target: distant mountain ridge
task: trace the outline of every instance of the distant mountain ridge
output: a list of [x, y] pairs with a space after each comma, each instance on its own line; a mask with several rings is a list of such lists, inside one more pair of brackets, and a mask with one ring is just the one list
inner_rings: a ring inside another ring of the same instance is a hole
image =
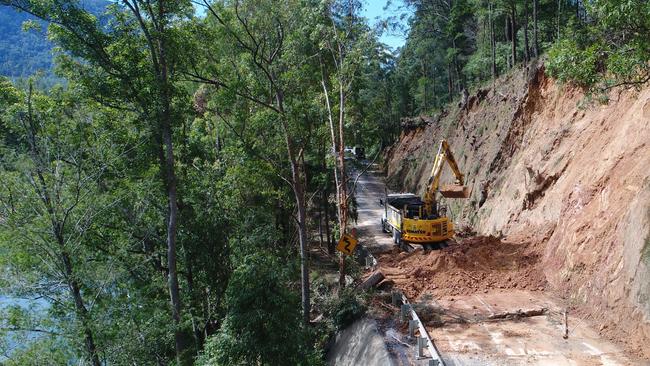
[[0, 6], [0, 75], [12, 78], [21, 78], [29, 76], [40, 70], [50, 75], [52, 68], [52, 56], [51, 52], [53, 45], [46, 39], [46, 29], [44, 28], [39, 32], [35, 30], [31, 30], [26, 32], [22, 30], [22, 23], [35, 18], [25, 13], [18, 12], [12, 8], [5, 6]]
[[[18, 11], [8, 6], [0, 6], [0, 75], [14, 79], [26, 78], [41, 70], [47, 77], [53, 77], [53, 59], [52, 50], [54, 45], [46, 37], [47, 27], [45, 23], [40, 31], [35, 30], [23, 31], [22, 24], [28, 20], [35, 20], [36, 18], [26, 13]], [[94, 14], [101, 14], [109, 2], [105, 0], [83, 0], [83, 5], [86, 9]]]

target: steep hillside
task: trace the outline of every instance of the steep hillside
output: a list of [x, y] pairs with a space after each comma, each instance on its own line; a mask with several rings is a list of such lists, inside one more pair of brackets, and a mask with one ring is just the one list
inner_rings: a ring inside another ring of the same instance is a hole
[[[613, 92], [607, 105], [588, 103], [580, 89], [559, 85], [545, 74], [542, 65], [502, 77], [490, 88], [482, 89], [470, 96], [466, 109], [455, 108], [434, 118], [421, 118], [410, 122], [386, 157], [388, 184], [395, 190], [423, 192], [440, 138], [447, 138], [472, 189], [471, 198], [460, 202], [447, 202], [457, 225], [470, 225], [480, 234], [524, 238], [541, 258], [545, 276], [552, 290], [564, 297], [574, 310], [593, 322], [603, 335], [623, 343], [628, 349], [646, 358], [650, 355], [650, 321], [650, 90]], [[452, 180], [447, 172], [444, 181]]]

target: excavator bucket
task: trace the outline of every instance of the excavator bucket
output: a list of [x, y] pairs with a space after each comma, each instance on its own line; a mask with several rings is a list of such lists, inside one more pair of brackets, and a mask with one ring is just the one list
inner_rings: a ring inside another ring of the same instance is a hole
[[453, 185], [440, 185], [439, 191], [443, 197], [450, 198], [467, 198], [470, 196], [471, 192], [470, 188], [466, 186], [451, 184]]

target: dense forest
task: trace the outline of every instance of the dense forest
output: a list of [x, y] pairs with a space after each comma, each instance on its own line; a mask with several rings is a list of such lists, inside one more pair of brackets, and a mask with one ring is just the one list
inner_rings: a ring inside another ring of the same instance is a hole
[[576, 83], [598, 94], [619, 85], [633, 86], [645, 84], [650, 76], [648, 61], [650, 54], [645, 38], [650, 28], [650, 5], [644, 1], [601, 0], [589, 2], [578, 0], [442, 0], [407, 0], [408, 4], [415, 10], [406, 45], [399, 56], [395, 79], [400, 94], [405, 96], [403, 107], [407, 114], [426, 113], [440, 109], [463, 92], [495, 78], [517, 65], [525, 66], [530, 61], [548, 53], [547, 67], [551, 74], [563, 81]]
[[[401, 117], [435, 113], [484, 83], [543, 56], [553, 76], [598, 92], [617, 86], [643, 85], [650, 77], [650, 5], [647, 1], [441, 0], [404, 1], [413, 12], [406, 45], [395, 53], [379, 41], [379, 33], [359, 14], [363, 3], [356, 0], [199, 0], [125, 0], [108, 4], [103, 11], [89, 10], [74, 0], [0, 0], [0, 4], [30, 15], [47, 26], [47, 36], [54, 45], [56, 73], [63, 83], [43, 89], [37, 76], [19, 79], [10, 69], [0, 83], [0, 295], [28, 301], [0, 307], [0, 362], [7, 365], [50, 364], [308, 365], [324, 363], [323, 348], [331, 334], [363, 310], [363, 298], [345, 289], [345, 273], [355, 271], [351, 259], [334, 257], [334, 245], [341, 233], [349, 232], [355, 208], [349, 164], [344, 157], [344, 146], [365, 146], [371, 160], [399, 136]], [[310, 264], [310, 248], [322, 244], [340, 270], [339, 286], [325, 289]], [[15, 61], [43, 48], [40, 42], [13, 44], [9, 53]], [[47, 56], [39, 64], [21, 69], [28, 71], [47, 66]], [[4, 40], [16, 30], [0, 29]], [[313, 322], [322, 313], [326, 321]]]

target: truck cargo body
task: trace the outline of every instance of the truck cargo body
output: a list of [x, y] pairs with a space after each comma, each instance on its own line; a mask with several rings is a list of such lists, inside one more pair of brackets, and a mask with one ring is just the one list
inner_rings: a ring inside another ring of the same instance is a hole
[[423, 211], [424, 203], [421, 198], [413, 194], [408, 193], [406, 194], [396, 194], [388, 195], [383, 203], [384, 207], [384, 214], [382, 218], [382, 227], [384, 231], [393, 233], [393, 241], [397, 244], [404, 242], [416, 244], [428, 244], [442, 242], [450, 238], [454, 235], [453, 223], [446, 217], [423, 217]]

